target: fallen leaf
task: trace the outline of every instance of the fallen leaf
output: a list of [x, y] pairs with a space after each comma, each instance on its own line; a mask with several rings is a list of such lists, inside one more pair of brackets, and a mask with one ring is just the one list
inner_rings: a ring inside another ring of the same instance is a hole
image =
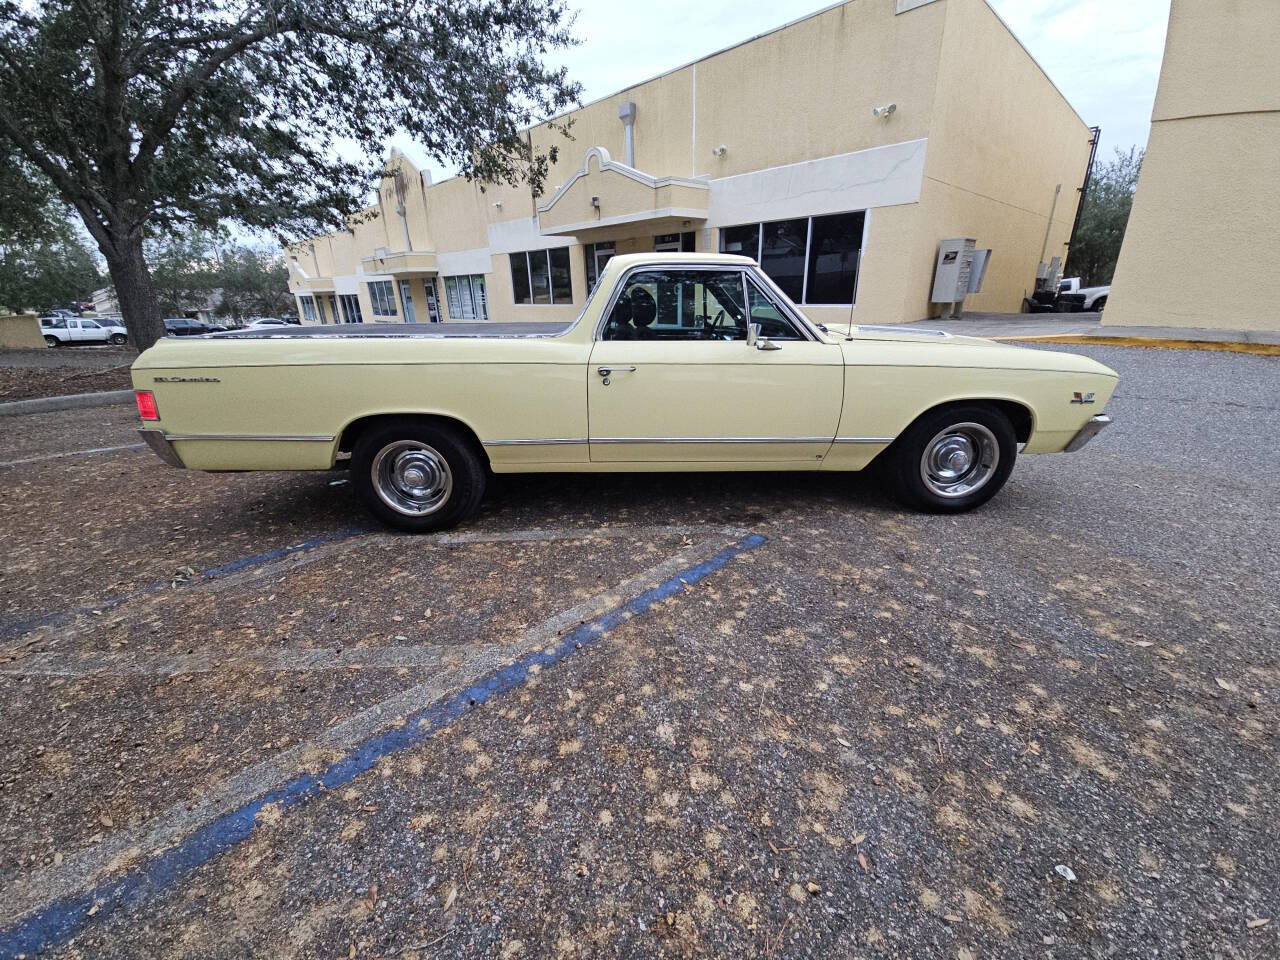
[[1255, 929], [1264, 926], [1270, 922], [1270, 918], [1255, 918], [1247, 921], [1247, 929]]
[[374, 908], [376, 904], [378, 895], [378, 885], [375, 883], [370, 885], [366, 897], [366, 901], [371, 910]]
[[1143, 648], [1148, 648], [1153, 646], [1153, 642], [1149, 641], [1133, 641], [1133, 645]]
[[810, 881], [806, 883], [806, 890], [811, 894], [815, 895], [820, 892], [820, 887], [815, 881]]
[[964, 918], [960, 915], [948, 913], [944, 915], [943, 919], [952, 923], [958, 923], [963, 922]]
[[864, 871], [865, 872], [869, 873], [869, 863], [864, 853], [860, 851], [857, 854], [857, 861]]
[[453, 905], [456, 899], [457, 893], [457, 888], [456, 884], [451, 884], [443, 900], [442, 909], [447, 912]]
[[111, 816], [104, 811], [100, 816], [99, 820], [102, 825], [109, 828], [114, 826], [114, 822]]
[[56, 867], [61, 865], [64, 859], [64, 855], [59, 851], [54, 853], [53, 862], [54, 866]]
[[859, 833], [852, 841], [852, 845], [858, 846], [866, 840], [866, 833]]
[[1215, 678], [1216, 684], [1222, 689], [1229, 692], [1234, 692], [1238, 690], [1238, 687], [1234, 684], [1227, 681], [1221, 678]]

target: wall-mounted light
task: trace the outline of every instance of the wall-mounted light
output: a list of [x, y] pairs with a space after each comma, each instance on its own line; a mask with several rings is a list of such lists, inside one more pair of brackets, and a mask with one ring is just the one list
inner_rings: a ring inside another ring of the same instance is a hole
[[504, 203], [500, 200], [498, 200], [493, 202], [493, 206], [497, 209], [501, 209]]
[[896, 103], [890, 101], [887, 105], [873, 108], [873, 116], [885, 120], [897, 110]]
[[712, 149], [713, 157], [722, 158], [727, 154], [727, 147], [725, 144], [721, 144]]
[[600, 208], [600, 200], [599, 196], [591, 196], [591, 205], [594, 209], [599, 210]]

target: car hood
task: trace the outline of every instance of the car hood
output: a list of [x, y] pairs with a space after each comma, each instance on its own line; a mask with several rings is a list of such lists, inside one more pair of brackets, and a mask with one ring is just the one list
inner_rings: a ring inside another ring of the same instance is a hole
[[1088, 357], [1059, 350], [1039, 350], [980, 337], [954, 335], [941, 330], [922, 327], [833, 324], [825, 324], [830, 338], [843, 342], [875, 342], [919, 345], [932, 351], [941, 350], [943, 354], [935, 354], [943, 365], [959, 365], [970, 361], [952, 362], [949, 357], [951, 351], [961, 352], [971, 357], [974, 365], [1010, 369], [1027, 369], [1098, 374], [1119, 378], [1114, 370]]

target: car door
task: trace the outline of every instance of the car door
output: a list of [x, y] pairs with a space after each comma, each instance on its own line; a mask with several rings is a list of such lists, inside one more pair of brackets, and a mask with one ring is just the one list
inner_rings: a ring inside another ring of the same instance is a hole
[[[774, 297], [740, 268], [680, 267], [637, 268], [621, 278], [619, 292], [597, 332], [588, 371], [589, 451], [592, 462], [739, 463], [743, 462], [820, 463], [836, 434], [843, 397], [843, 359], [838, 345], [817, 341], [806, 328], [793, 322]], [[748, 326], [760, 322], [764, 337], [752, 342]]]
[[105, 342], [107, 338], [107, 331], [95, 321], [91, 320], [81, 320], [79, 322], [81, 329], [81, 337], [84, 342]]

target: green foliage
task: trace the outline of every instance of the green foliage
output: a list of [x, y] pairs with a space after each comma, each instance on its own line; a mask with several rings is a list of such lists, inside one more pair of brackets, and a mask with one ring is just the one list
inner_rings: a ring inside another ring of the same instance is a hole
[[1134, 147], [1126, 153], [1117, 148], [1111, 160], [1097, 163], [1089, 186], [1074, 243], [1070, 250], [1064, 275], [1081, 276], [1084, 286], [1099, 286], [1111, 283], [1130, 213], [1144, 152]]
[[55, 211], [53, 219], [41, 222], [39, 231], [19, 242], [0, 244], [0, 312], [46, 311], [54, 307], [67, 306], [89, 299], [102, 282], [94, 257], [69, 222]]
[[219, 251], [218, 270], [220, 300], [216, 313], [239, 320], [260, 316], [292, 316], [296, 310], [294, 298], [288, 288], [288, 272], [282, 255], [246, 246], [232, 246]]

